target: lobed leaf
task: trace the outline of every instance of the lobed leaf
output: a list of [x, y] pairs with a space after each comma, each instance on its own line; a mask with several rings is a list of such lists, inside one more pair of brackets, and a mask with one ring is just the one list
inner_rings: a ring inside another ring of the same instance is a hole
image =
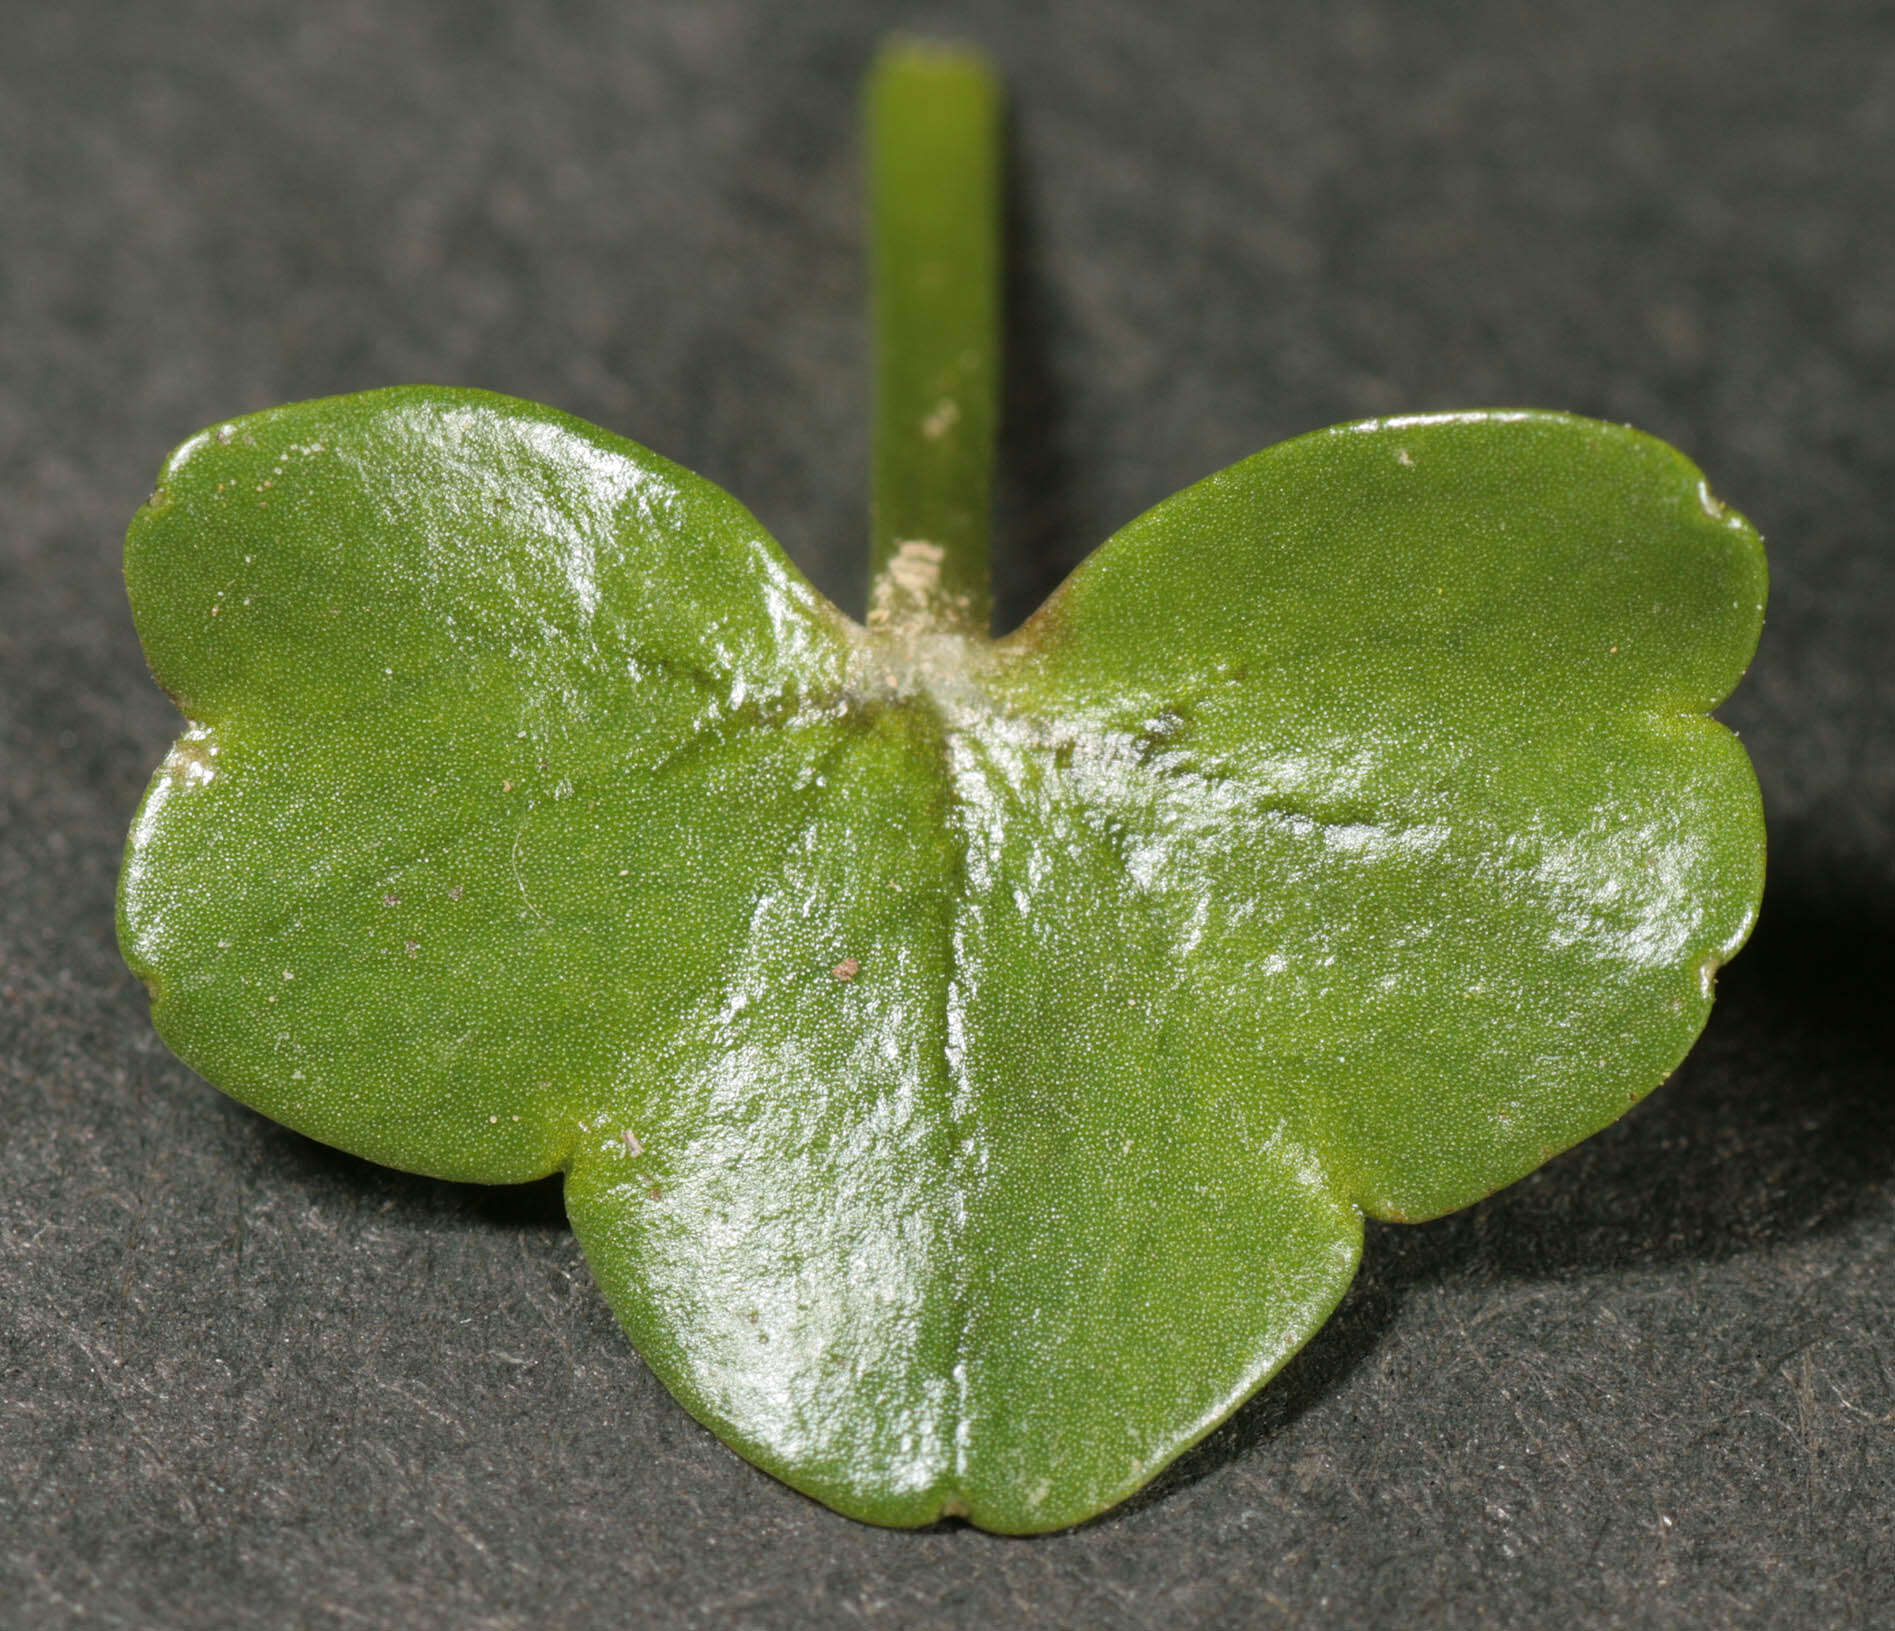
[[127, 848], [120, 934], [168, 1042], [225, 1091], [324, 1141], [418, 1172], [498, 1183], [564, 1169], [574, 1230], [639, 1351], [689, 1409], [760, 1465], [855, 1517], [908, 1525], [955, 1513], [1013, 1532], [1070, 1525], [1133, 1490], [1264, 1381], [1322, 1322], [1355, 1271], [1364, 1214], [1416, 1219], [1469, 1203], [1611, 1120], [1674, 1068], [1707, 1017], [1714, 971], [1748, 933], [1762, 881], [1755, 780], [1732, 736], [1706, 719], [1755, 646], [1765, 582], [1758, 540], [1677, 453], [1631, 431], [1559, 415], [1500, 413], [1373, 421], [1287, 442], [1186, 490], [1121, 531], [1008, 640], [861, 630], [821, 600], [729, 496], [639, 447], [546, 409], [475, 392], [412, 388], [281, 408], [208, 431], [175, 454], [128, 539], [127, 582], [153, 668], [193, 723], [156, 774]]

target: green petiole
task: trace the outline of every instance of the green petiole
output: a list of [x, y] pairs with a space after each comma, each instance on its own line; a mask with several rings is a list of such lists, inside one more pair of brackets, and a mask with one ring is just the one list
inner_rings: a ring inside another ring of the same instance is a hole
[[866, 86], [875, 367], [869, 626], [890, 632], [988, 634], [990, 618], [989, 509], [1000, 369], [1001, 237], [1000, 91], [983, 58], [964, 48], [898, 40], [881, 53]]

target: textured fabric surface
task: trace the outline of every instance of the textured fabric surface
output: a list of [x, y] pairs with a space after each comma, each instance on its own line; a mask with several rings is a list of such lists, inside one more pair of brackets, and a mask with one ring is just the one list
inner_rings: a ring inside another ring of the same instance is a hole
[[[1895, 916], [1895, 699], [1886, 652], [1895, 597], [1895, 15], [1877, 4], [1140, 4], [738, 5], [734, 0], [107, 4], [16, 7], [0, 57], [0, 1532], [0, 1625], [164, 1627], [1482, 1623], [1885, 1625], [1895, 1616], [1895, 1130], [1886, 975]], [[604, 1310], [549, 1187], [489, 1192], [407, 1178], [321, 1150], [227, 1102], [164, 1052], [114, 948], [111, 897], [125, 822], [177, 721], [143, 669], [117, 570], [122, 531], [168, 447], [209, 421], [275, 402], [407, 380], [476, 385], [547, 401], [625, 433], [731, 488], [846, 607], [864, 593], [867, 392], [854, 96], [872, 42], [895, 25], [976, 38], [999, 56], [1014, 96], [1011, 350], [998, 537], [1002, 618], [1016, 622], [1092, 543], [1186, 482], [1290, 433], [1370, 413], [1512, 403], [1626, 419], [1679, 444], [1771, 541], [1774, 597], [1759, 662], [1725, 714], [1758, 762], [1773, 834], [1765, 914], [1699, 1049], [1671, 1083], [1616, 1128], [1468, 1213], [1418, 1229], [1372, 1226], [1361, 1280], [1288, 1372], [1144, 1496], [1078, 1532], [1022, 1543], [959, 1528], [883, 1533], [834, 1517], [723, 1451], [653, 1381]]]

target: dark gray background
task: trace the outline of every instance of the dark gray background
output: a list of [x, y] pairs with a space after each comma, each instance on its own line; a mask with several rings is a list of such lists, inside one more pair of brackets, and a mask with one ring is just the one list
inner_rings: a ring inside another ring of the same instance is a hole
[[[1175, 1625], [1285, 1622], [1887, 1625], [1895, 1615], [1895, 1302], [1888, 942], [1895, 923], [1888, 507], [1895, 501], [1895, 11], [1877, 4], [1400, 4], [739, 5], [736, 0], [80, 4], [9, 7], [0, 64], [0, 1623], [11, 1626]], [[1000, 587], [1013, 620], [1112, 528], [1188, 481], [1287, 434], [1366, 413], [1525, 402], [1632, 420], [1684, 447], [1772, 541], [1775, 597], [1759, 663], [1727, 713], [1758, 761], [1773, 830], [1766, 913], [1700, 1048], [1673, 1082], [1619, 1126], [1470, 1213], [1421, 1229], [1371, 1228], [1365, 1271], [1340, 1313], [1279, 1380], [1144, 1498], [1076, 1533], [1022, 1543], [964, 1529], [884, 1533], [834, 1517], [728, 1454], [662, 1393], [604, 1311], [549, 1188], [492, 1193], [403, 1177], [321, 1150], [225, 1101], [165, 1053], [114, 950], [111, 897], [124, 823], [177, 721], [144, 672], [117, 575], [119, 538], [168, 447], [208, 421], [279, 401], [400, 381], [471, 383], [548, 401], [627, 433], [732, 488], [847, 607], [860, 603], [867, 412], [854, 92], [873, 40], [900, 23], [976, 38], [999, 55], [1015, 96], [1016, 270]]]

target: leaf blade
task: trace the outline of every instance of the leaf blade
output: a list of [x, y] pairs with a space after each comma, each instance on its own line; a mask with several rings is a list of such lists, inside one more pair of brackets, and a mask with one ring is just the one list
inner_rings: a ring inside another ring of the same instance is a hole
[[[624, 1009], [594, 933], [601, 910], [625, 911], [652, 871], [640, 821], [672, 830], [666, 864], [691, 848], [675, 817], [689, 790], [624, 805], [627, 790], [665, 775], [715, 779], [717, 758], [749, 755], [743, 845], [766, 852], [796, 820], [808, 738], [823, 736], [822, 694], [840, 687], [848, 632], [735, 501], [655, 455], [550, 410], [477, 392], [407, 389], [294, 405], [205, 432], [174, 455], [127, 541], [127, 582], [154, 671], [196, 723], [154, 778], [129, 841], [120, 894], [121, 946], [154, 991], [154, 1020], [180, 1053], [241, 1099], [347, 1149], [439, 1176], [510, 1182], [558, 1166], [616, 1040], [589, 1047], [587, 1011]], [[675, 925], [683, 898], [661, 880], [646, 916]], [[707, 941], [742, 932], [727, 909], [697, 926]], [[619, 838], [593, 814], [613, 803]], [[512, 1031], [493, 1010], [512, 999]]]
[[[1714, 501], [1688, 460], [1639, 433], [1559, 414], [1448, 415], [1338, 427], [1270, 449], [1164, 503], [1105, 544], [1007, 646], [1017, 706], [1063, 706], [1152, 772], [1097, 782], [1138, 844], [1168, 847], [1169, 888], [1183, 900], [1276, 903], [1271, 924], [1193, 954], [1225, 972], [1322, 967], [1286, 998], [1253, 977], [1271, 1024], [1227, 1007], [1211, 1027], [1276, 1063], [1308, 1137], [1328, 1142], [1351, 1195], [1377, 1215], [1417, 1219], [1472, 1202], [1613, 1119], [1675, 1068], [1709, 1014], [1709, 973], [1743, 943], [1762, 887], [1762, 816], [1753, 773], [1733, 737], [1701, 716], [1735, 682], [1757, 641], [1764, 586], [1761, 546], [1746, 522]], [[1485, 1136], [1425, 1181], [1396, 1169], [1422, 1166], [1441, 1129], [1410, 1108], [1421, 1096]], [[1502, 1000], [1447, 1024], [1453, 1035], [1430, 1063], [1421, 1047], [1454, 1001], [1489, 988]], [[1534, 1055], [1558, 1114], [1528, 1106], [1516, 1078]], [[1586, 1059], [1583, 1032], [1620, 1048], [1640, 1038], [1625, 1060]], [[1409, 965], [1436, 928], [1447, 933], [1423, 979]], [[1381, 999], [1383, 985], [1413, 995], [1406, 1009]], [[1583, 951], [1556, 980], [1560, 944]], [[1390, 1086], [1417, 1070], [1425, 1094]], [[1458, 1093], [1457, 1066], [1482, 1084]]]
[[673, 1393], [743, 1454], [846, 1513], [903, 1525], [954, 1513], [1026, 1533], [1079, 1522], [1141, 1484], [1275, 1372], [1343, 1295], [1361, 1250], [1360, 1211], [1415, 1218], [1471, 1201], [1619, 1113], [1677, 1062], [1709, 1011], [1709, 963], [1736, 950], [1753, 914], [1763, 855], [1754, 779], [1733, 738], [1702, 717], [1754, 646], [1763, 575], [1754, 537], [1677, 454], [1630, 432], [1555, 415], [1450, 416], [1343, 428], [1271, 450], [1169, 501], [1110, 541], [1010, 642], [863, 634], [819, 600], [735, 501], [640, 449], [546, 410], [473, 393], [410, 391], [277, 410], [186, 444], [128, 542], [128, 579], [155, 670], [197, 722], [158, 773], [127, 848], [121, 932], [168, 1041], [227, 1091], [343, 1148], [439, 1175], [505, 1182], [565, 1167], [573, 1223], [614, 1309]]

